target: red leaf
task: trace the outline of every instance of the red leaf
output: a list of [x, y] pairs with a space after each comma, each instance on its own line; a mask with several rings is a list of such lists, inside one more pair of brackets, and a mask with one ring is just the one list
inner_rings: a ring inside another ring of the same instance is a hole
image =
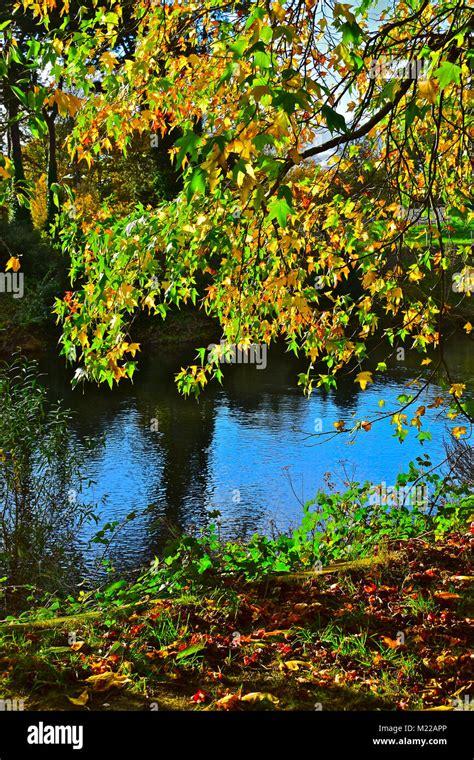
[[191, 697], [191, 701], [192, 701], [196, 703], [201, 703], [206, 701], [207, 697], [205, 693], [201, 690], [199, 690]]

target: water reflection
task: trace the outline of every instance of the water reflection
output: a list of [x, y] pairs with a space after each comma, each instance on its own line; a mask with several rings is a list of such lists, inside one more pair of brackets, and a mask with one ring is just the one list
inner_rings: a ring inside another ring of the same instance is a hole
[[[101, 511], [103, 520], [119, 520], [135, 509], [139, 517], [119, 531], [112, 549], [112, 559], [119, 569], [136, 567], [151, 559], [171, 534], [209, 523], [209, 511], [217, 509], [222, 512], [222, 534], [242, 538], [258, 530], [286, 529], [300, 521], [301, 503], [313, 497], [327, 472], [391, 484], [409, 461], [426, 452], [436, 461], [443, 459], [447, 419], [436, 410], [426, 410], [423, 429], [432, 432], [432, 441], [421, 445], [412, 433], [402, 446], [394, 436], [389, 420], [380, 421], [369, 433], [361, 432], [353, 446], [343, 435], [320, 445], [320, 439], [304, 436], [315, 431], [315, 421], [322, 420], [323, 430], [332, 430], [337, 419], [350, 420], [351, 415], [369, 417], [381, 412], [376, 402], [383, 397], [388, 411], [400, 393], [410, 392], [406, 385], [420, 370], [420, 354], [407, 352], [406, 362], [395, 364], [362, 393], [351, 377], [342, 379], [336, 393], [315, 392], [308, 400], [297, 386], [297, 373], [303, 368], [296, 359], [276, 348], [268, 352], [268, 369], [258, 372], [253, 365], [226, 366], [224, 387], [209, 388], [199, 401], [179, 397], [173, 379], [174, 373], [194, 356], [194, 349], [143, 357], [135, 384], [113, 389], [88, 387], [71, 391], [68, 374], [55, 357], [44, 363], [52, 396], [61, 397], [77, 412], [75, 427], [79, 443], [83, 436], [106, 434], [106, 447], [88, 458], [87, 473], [94, 482], [85, 495], [88, 502], [106, 499]], [[474, 373], [470, 340], [459, 340], [449, 348], [448, 357], [453, 379], [467, 383]], [[428, 405], [439, 392], [435, 385], [415, 403]], [[83, 542], [92, 535], [93, 529], [82, 535]], [[97, 550], [90, 550], [89, 558], [97, 557]]]

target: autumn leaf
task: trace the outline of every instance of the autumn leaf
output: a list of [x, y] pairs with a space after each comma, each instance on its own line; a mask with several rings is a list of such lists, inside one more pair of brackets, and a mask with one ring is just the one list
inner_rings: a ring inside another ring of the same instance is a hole
[[283, 670], [297, 671], [301, 667], [309, 667], [309, 663], [299, 660], [289, 660], [282, 663], [280, 667]]
[[13, 256], [12, 255], [7, 262], [5, 269], [7, 271], [11, 268], [14, 272], [18, 272], [21, 267], [21, 264], [19, 258]]
[[466, 385], [463, 383], [456, 383], [451, 386], [451, 387], [449, 391], [450, 394], [457, 398], [461, 397], [463, 395], [463, 391], [466, 389]]
[[464, 328], [463, 329], [467, 332], [465, 333], [469, 334], [472, 332], [473, 328], [472, 324], [468, 321], [464, 326]]
[[130, 343], [126, 349], [126, 353], [127, 352], [131, 353], [134, 358], [136, 353], [136, 352], [140, 350], [140, 344], [138, 343]]
[[79, 706], [85, 706], [87, 703], [89, 699], [89, 693], [87, 689], [81, 693], [79, 697], [76, 698], [68, 696], [68, 700], [73, 704]]
[[114, 54], [107, 51], [101, 55], [99, 60], [104, 63], [109, 70], [113, 69], [117, 62], [117, 58]]
[[130, 680], [127, 676], [118, 674], [111, 671], [106, 671], [106, 672], [91, 676], [86, 679], [86, 683], [90, 683], [93, 690], [99, 692], [106, 691], [113, 687], [120, 687], [130, 682]]
[[74, 651], [78, 651], [84, 646], [85, 642], [83, 641], [77, 641], [71, 644], [71, 649]]
[[438, 91], [438, 86], [437, 82], [433, 79], [419, 80], [417, 84], [419, 94], [422, 98], [433, 104], [436, 102]]
[[190, 698], [192, 702], [197, 703], [197, 704], [205, 702], [207, 698], [207, 695], [201, 690], [199, 690]]
[[359, 372], [354, 381], [359, 383], [362, 390], [366, 389], [367, 385], [373, 383], [372, 374], [370, 371]]
[[234, 694], [229, 694], [221, 698], [215, 702], [215, 707], [219, 709], [232, 710], [236, 708], [238, 704], [241, 700], [240, 693]]
[[401, 646], [402, 646], [401, 642], [397, 640], [392, 639], [386, 636], [383, 636], [382, 639], [385, 645], [392, 649], [395, 649]]
[[458, 440], [461, 436], [466, 434], [468, 429], [464, 426], [455, 426], [451, 431], [451, 435]]
[[279, 699], [273, 695], [269, 693], [261, 692], [253, 692], [245, 695], [241, 697], [241, 701], [247, 703], [254, 704], [260, 702], [267, 701], [275, 705], [279, 704]]
[[459, 599], [462, 597], [459, 594], [451, 592], [441, 591], [439, 592], [434, 592], [433, 596], [440, 600], [449, 601]]

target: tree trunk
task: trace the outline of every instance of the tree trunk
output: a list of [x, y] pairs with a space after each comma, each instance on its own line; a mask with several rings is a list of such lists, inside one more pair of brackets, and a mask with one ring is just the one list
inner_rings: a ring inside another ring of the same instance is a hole
[[43, 111], [48, 130], [48, 155], [47, 178], [47, 218], [46, 223], [48, 230], [60, 208], [59, 202], [59, 196], [52, 191], [52, 186], [58, 182], [57, 142], [55, 121], [57, 113], [57, 105], [55, 104], [49, 114]]
[[13, 165], [14, 173], [12, 180], [12, 200], [10, 208], [10, 221], [14, 223], [22, 223], [32, 228], [32, 221], [31, 212], [27, 202], [28, 198], [27, 186], [23, 160], [19, 121], [19, 103], [11, 87], [14, 81], [14, 73], [10, 70], [9, 75], [4, 80], [4, 96], [8, 119], [8, 153]]

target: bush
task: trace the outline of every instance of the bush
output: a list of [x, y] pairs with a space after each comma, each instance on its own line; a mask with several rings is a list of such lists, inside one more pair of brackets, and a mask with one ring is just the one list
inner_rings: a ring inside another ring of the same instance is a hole
[[[80, 558], [73, 547], [77, 531], [85, 519], [92, 515], [92, 509], [78, 502], [81, 485], [80, 469], [82, 461], [69, 431], [70, 413], [59, 405], [48, 402], [45, 388], [40, 384], [36, 364], [17, 356], [11, 364], [0, 364], [0, 572], [10, 587], [21, 587], [34, 582], [46, 589], [56, 588], [59, 575], [63, 577], [65, 587], [72, 587], [76, 581]], [[84, 451], [94, 443], [87, 440]]]

